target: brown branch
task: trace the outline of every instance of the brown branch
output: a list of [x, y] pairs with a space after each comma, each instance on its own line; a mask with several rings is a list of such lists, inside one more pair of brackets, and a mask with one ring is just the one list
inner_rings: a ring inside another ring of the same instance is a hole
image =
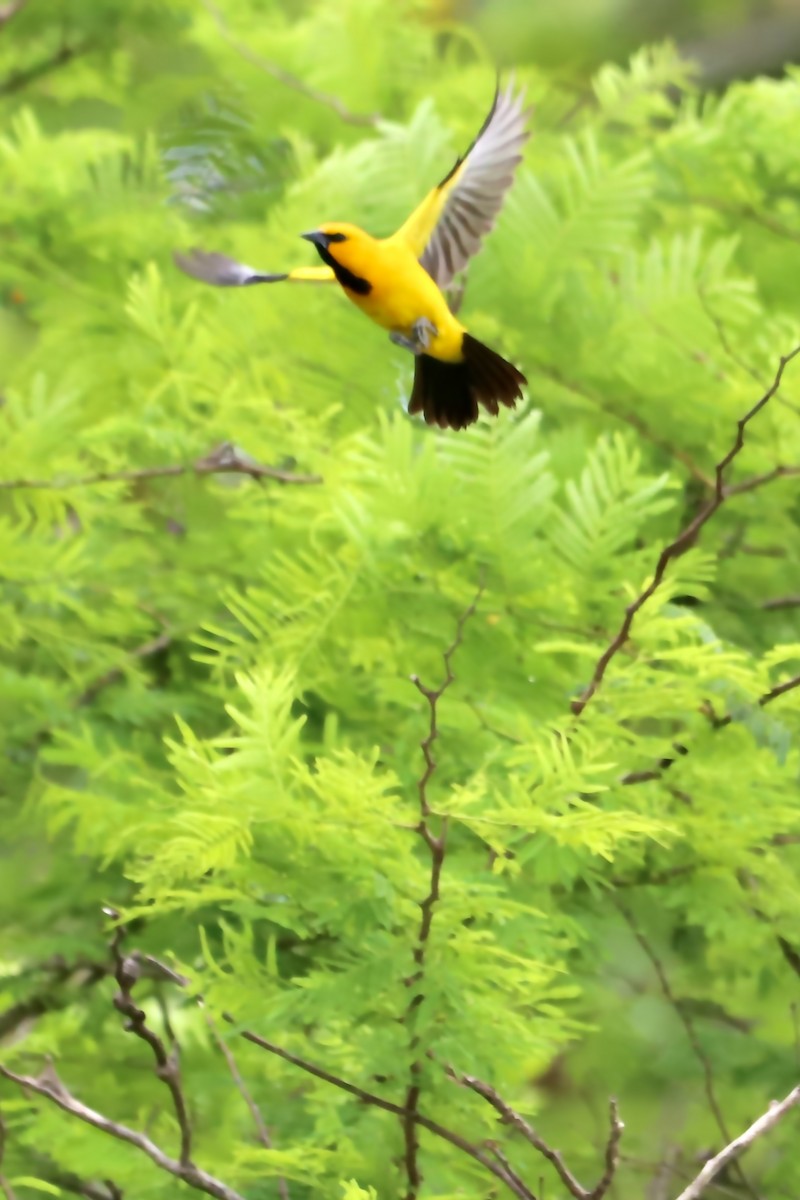
[[571, 703], [573, 715], [580, 717], [602, 683], [610, 662], [627, 642], [636, 615], [656, 591], [663, 581], [668, 565], [692, 546], [703, 527], [718, 510], [726, 498], [724, 476], [727, 468], [743, 448], [746, 427], [776, 393], [780, 387], [785, 369], [800, 352], [800, 344], [788, 354], [780, 357], [778, 369], [770, 386], [746, 414], [737, 421], [737, 434], [732, 446], [716, 465], [714, 494], [676, 538], [661, 550], [651, 581], [626, 609], [624, 618], [616, 635], [597, 661], [591, 680], [581, 695]]
[[777, 479], [796, 476], [800, 475], [800, 465], [779, 465], [769, 471], [724, 488], [724, 499], [754, 490], [772, 482]]
[[343, 121], [352, 125], [366, 127], [376, 127], [382, 120], [380, 114], [374, 113], [367, 114], [352, 112], [338, 97], [310, 85], [272, 61], [262, 57], [232, 35], [225, 22], [222, 12], [211, 0], [201, 0], [203, 6], [214, 21], [222, 37], [233, 50], [252, 65], [268, 74], [279, 83], [299, 93], [314, 102], [322, 104], [330, 109]]
[[[662, 994], [682, 1024], [693, 1053], [700, 1065], [704, 1075], [704, 1089], [709, 1106], [721, 1135], [727, 1143], [731, 1142], [731, 1137], [715, 1091], [713, 1072], [710, 1060], [699, 1040], [692, 1018], [673, 992], [663, 964], [631, 912], [625, 905], [612, 896], [612, 902], [628, 925], [636, 940], [651, 964], [658, 979]], [[754, 1200], [758, 1200], [757, 1195], [737, 1163], [736, 1172], [743, 1187]]]
[[619, 1147], [625, 1127], [619, 1116], [617, 1101], [612, 1098], [609, 1103], [609, 1132], [605, 1149], [605, 1165], [603, 1174], [590, 1195], [589, 1200], [603, 1200], [613, 1182], [619, 1162]]
[[763, 1114], [745, 1131], [726, 1145], [723, 1150], [708, 1161], [691, 1184], [680, 1193], [676, 1200], [697, 1200], [708, 1188], [722, 1169], [731, 1163], [737, 1162], [738, 1156], [757, 1140], [776, 1126], [781, 1119], [793, 1108], [800, 1105], [800, 1085], [797, 1085], [781, 1102], [772, 1102], [767, 1112]]
[[[115, 966], [114, 974], [119, 988], [113, 999], [114, 1007], [127, 1018], [125, 1029], [146, 1043], [150, 1048], [156, 1061], [155, 1074], [169, 1090], [180, 1132], [180, 1167], [192, 1169], [191, 1150], [191, 1128], [181, 1078], [177, 1043], [168, 1051], [162, 1039], [147, 1025], [145, 1012], [137, 1006], [132, 997], [132, 989], [142, 973], [138, 956], [132, 955], [123, 955], [121, 945], [126, 932], [122, 925], [117, 925], [111, 941], [111, 950]], [[115, 912], [106, 914], [116, 917]]]
[[440, 734], [438, 723], [438, 703], [455, 680], [452, 668], [452, 658], [462, 643], [466, 624], [474, 614], [485, 587], [481, 582], [474, 599], [458, 620], [454, 639], [443, 655], [445, 676], [438, 688], [428, 688], [416, 674], [410, 678], [427, 703], [429, 710], [428, 732], [420, 744], [426, 768], [417, 783], [420, 815], [416, 831], [423, 840], [430, 854], [431, 868], [429, 891], [420, 904], [421, 917], [413, 952], [414, 972], [404, 980], [406, 988], [413, 989], [403, 1020], [409, 1032], [409, 1046], [411, 1057], [409, 1085], [406, 1094], [403, 1123], [405, 1147], [405, 1163], [408, 1180], [407, 1200], [415, 1200], [422, 1182], [418, 1161], [419, 1149], [416, 1120], [421, 1090], [422, 1065], [419, 1054], [419, 1038], [413, 1027], [414, 1016], [424, 999], [423, 985], [426, 955], [436, 906], [441, 894], [441, 879], [446, 851], [447, 819], [443, 817], [437, 835], [431, 826], [432, 811], [428, 799], [427, 788], [438, 766], [432, 749]]
[[473, 1076], [462, 1074], [449, 1067], [445, 1070], [450, 1078], [481, 1096], [500, 1116], [502, 1123], [520, 1133], [526, 1142], [530, 1145], [552, 1165], [567, 1191], [577, 1200], [603, 1200], [614, 1179], [619, 1159], [619, 1146], [624, 1129], [624, 1125], [619, 1116], [616, 1100], [610, 1101], [610, 1128], [604, 1154], [604, 1172], [595, 1187], [590, 1189], [585, 1188], [567, 1166], [560, 1152], [545, 1142], [524, 1117], [507, 1103], [492, 1086]]
[[44, 1097], [63, 1111], [111, 1137], [135, 1147], [151, 1159], [158, 1168], [182, 1181], [194, 1189], [212, 1196], [219, 1200], [245, 1200], [242, 1196], [223, 1182], [191, 1163], [183, 1163], [171, 1158], [144, 1134], [109, 1118], [85, 1105], [70, 1093], [54, 1075], [51, 1068], [47, 1079], [17, 1074], [0, 1062], [0, 1075], [27, 1092], [33, 1092]]
[[[366, 1105], [378, 1108], [402, 1118], [406, 1117], [406, 1108], [373, 1093], [324, 1069], [247, 1029], [239, 1029], [239, 1035], [245, 1040], [297, 1067], [306, 1073], [351, 1095]], [[503, 1183], [521, 1200], [537, 1200], [526, 1187], [521, 1187], [514, 1177], [509, 1176], [500, 1162], [495, 1162], [479, 1147], [471, 1143], [459, 1134], [416, 1111], [413, 1119], [416, 1124], [452, 1145], [479, 1163]], [[230, 1013], [222, 1013], [223, 1019], [234, 1026], [238, 1024]]]
[[560, 1151], [554, 1149], [540, 1137], [526, 1119], [503, 1100], [494, 1088], [475, 1077], [457, 1072], [449, 1067], [446, 1072], [455, 1082], [473, 1091], [484, 1099], [499, 1115], [502, 1122], [521, 1134], [525, 1141], [529, 1144], [552, 1165], [564, 1186], [576, 1200], [586, 1200], [592, 1193], [582, 1185], [572, 1173], [564, 1161]]
[[112, 482], [139, 482], [157, 478], [174, 477], [192, 474], [199, 476], [218, 474], [242, 474], [257, 480], [268, 479], [281, 484], [294, 484], [309, 485], [323, 483], [322, 477], [314, 474], [297, 474], [254, 461], [229, 442], [225, 442], [208, 454], [189, 464], [178, 464], [113, 471], [105, 471], [78, 477], [49, 480], [22, 478], [0, 481], [0, 490], [44, 489], [51, 490], [66, 490]]
[[[249, 1111], [257, 1131], [258, 1139], [266, 1149], [273, 1149], [272, 1137], [260, 1111], [242, 1076], [232, 1051], [218, 1031], [210, 1014], [206, 1010], [205, 1017], [207, 1026], [215, 1043], [225, 1059], [232, 1078]], [[291, 1200], [288, 1185], [284, 1178], [278, 1178], [278, 1189], [281, 1200]]]

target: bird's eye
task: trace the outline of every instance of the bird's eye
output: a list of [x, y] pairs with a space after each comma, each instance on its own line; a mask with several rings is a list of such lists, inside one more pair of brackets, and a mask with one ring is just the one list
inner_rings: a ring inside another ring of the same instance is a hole
[[347, 240], [346, 235], [340, 232], [338, 232], [328, 235], [328, 243], [339, 243], [343, 242]]

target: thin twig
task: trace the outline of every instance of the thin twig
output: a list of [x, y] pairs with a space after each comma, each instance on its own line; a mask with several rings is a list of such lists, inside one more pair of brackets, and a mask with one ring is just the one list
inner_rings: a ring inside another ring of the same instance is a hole
[[613, 1182], [619, 1161], [619, 1148], [624, 1129], [624, 1125], [619, 1116], [618, 1105], [616, 1099], [611, 1099], [609, 1103], [609, 1133], [605, 1150], [605, 1168], [603, 1174], [590, 1195], [590, 1200], [602, 1200], [611, 1186]]
[[793, 1108], [800, 1105], [800, 1084], [780, 1102], [773, 1102], [767, 1111], [763, 1114], [745, 1131], [726, 1145], [723, 1150], [706, 1162], [701, 1171], [688, 1187], [681, 1192], [676, 1200], [696, 1200], [707, 1190], [721, 1170], [731, 1162], [735, 1162], [740, 1154], [766, 1133], [773, 1129], [784, 1116]]
[[272, 61], [261, 56], [231, 34], [219, 9], [211, 0], [201, 0], [203, 6], [214, 21], [222, 37], [232, 49], [244, 59], [260, 70], [265, 72], [278, 82], [317, 103], [323, 104], [330, 109], [343, 121], [352, 125], [366, 127], [376, 127], [382, 119], [379, 113], [366, 114], [353, 112], [336, 96], [314, 87]]
[[174, 477], [192, 474], [199, 476], [218, 474], [243, 474], [257, 480], [269, 479], [281, 484], [315, 485], [323, 483], [322, 476], [311, 474], [297, 474], [254, 461], [229, 442], [225, 442], [208, 454], [189, 464], [179, 464], [100, 472], [78, 477], [49, 480], [22, 478], [0, 481], [0, 490], [44, 489], [51, 490], [66, 490], [113, 482], [139, 482], [157, 478]]
[[448, 1077], [478, 1094], [498, 1113], [503, 1123], [521, 1134], [525, 1141], [530, 1145], [552, 1165], [567, 1191], [577, 1200], [603, 1200], [614, 1179], [619, 1160], [619, 1146], [625, 1127], [619, 1116], [617, 1102], [612, 1099], [609, 1106], [609, 1132], [604, 1153], [604, 1168], [602, 1176], [594, 1188], [585, 1188], [566, 1164], [561, 1153], [552, 1147], [541, 1137], [524, 1117], [506, 1102], [492, 1086], [470, 1075], [463, 1074], [448, 1066], [446, 1070]]
[[0, 82], [0, 96], [13, 94], [23, 89], [40, 78], [66, 65], [78, 57], [88, 52], [92, 44], [88, 40], [81, 43], [63, 45], [51, 55], [28, 67], [8, 76]]
[[[662, 758], [651, 768], [628, 773], [620, 778], [619, 783], [624, 786], [657, 780], [678, 761], [690, 752], [690, 748], [683, 745], [673, 744], [675, 755]], [[760, 696], [756, 702], [758, 706], [763, 708], [780, 697], [800, 687], [800, 673], [775, 686]], [[733, 714], [729, 713], [721, 717], [714, 717], [710, 727], [715, 731], [725, 728], [735, 721]]]
[[[272, 1137], [260, 1111], [242, 1076], [233, 1053], [227, 1043], [219, 1033], [211, 1016], [206, 1009], [205, 1016], [207, 1026], [215, 1043], [225, 1059], [232, 1078], [249, 1111], [256, 1129], [259, 1141], [267, 1149], [273, 1149]], [[278, 1189], [281, 1200], [291, 1200], [287, 1181], [283, 1178], [278, 1178]]]
[[191, 1129], [186, 1101], [183, 1091], [179, 1062], [179, 1051], [176, 1043], [169, 1052], [162, 1039], [147, 1025], [145, 1012], [137, 1006], [132, 997], [132, 989], [142, 973], [137, 955], [123, 955], [122, 946], [125, 930], [121, 924], [116, 926], [111, 942], [111, 949], [115, 965], [115, 976], [119, 989], [113, 1000], [114, 1006], [128, 1019], [124, 1028], [146, 1043], [150, 1048], [156, 1061], [156, 1076], [169, 1089], [180, 1134], [180, 1163], [182, 1167], [191, 1167]]
[[414, 972], [403, 981], [412, 992], [403, 1018], [409, 1033], [409, 1046], [411, 1057], [409, 1085], [406, 1094], [404, 1120], [405, 1163], [408, 1180], [407, 1200], [415, 1200], [422, 1182], [418, 1161], [419, 1151], [416, 1117], [421, 1091], [422, 1067], [419, 1054], [419, 1036], [414, 1027], [414, 1017], [424, 998], [423, 989], [426, 954], [434, 917], [434, 909], [441, 896], [441, 879], [446, 851], [447, 819], [443, 817], [437, 835], [431, 825], [432, 812], [426, 790], [438, 766], [432, 749], [440, 734], [438, 723], [438, 703], [455, 680], [452, 668], [452, 658], [462, 643], [466, 624], [474, 614], [485, 587], [481, 582], [474, 599], [458, 619], [455, 636], [443, 655], [445, 676], [438, 688], [428, 688], [416, 674], [410, 678], [427, 703], [429, 711], [428, 732], [420, 744], [425, 764], [425, 768], [417, 783], [420, 815], [416, 830], [430, 853], [431, 869], [428, 893], [420, 904], [421, 916], [413, 952]]
[[459, 1073], [452, 1068], [447, 1068], [447, 1073], [454, 1081], [481, 1096], [499, 1115], [503, 1123], [520, 1133], [526, 1142], [530, 1145], [552, 1165], [564, 1186], [576, 1200], [587, 1200], [593, 1193], [582, 1185], [566, 1165], [560, 1152], [553, 1148], [540, 1137], [526, 1119], [503, 1100], [494, 1088], [473, 1076]]
[[745, 415], [737, 421], [737, 435], [731, 447], [715, 467], [715, 485], [712, 497], [673, 541], [661, 550], [651, 581], [626, 609], [624, 618], [616, 635], [597, 661], [590, 682], [580, 696], [572, 702], [571, 708], [574, 715], [579, 718], [602, 683], [609, 664], [627, 641], [636, 615], [655, 592], [663, 581], [668, 565], [693, 545], [700, 531], [726, 500], [725, 471], [744, 446], [745, 430], [752, 420], [778, 391], [787, 365], [800, 353], [799, 344], [788, 354], [780, 358], [779, 365], [771, 385]]
[[[406, 1117], [406, 1108], [373, 1093], [324, 1069], [247, 1029], [240, 1029], [239, 1034], [243, 1039], [295, 1066], [306, 1073], [331, 1085], [353, 1096], [364, 1104], [381, 1109], [402, 1118]], [[417, 1111], [414, 1118], [416, 1124], [457, 1148], [480, 1164], [502, 1182], [521, 1200], [536, 1200], [526, 1188], [520, 1188], [517, 1182], [506, 1173], [501, 1163], [495, 1162], [483, 1150], [460, 1135]], [[239, 1025], [231, 1014], [223, 1013], [223, 1019], [235, 1026]]]
[[42, 1096], [68, 1114], [110, 1136], [137, 1148], [154, 1162], [157, 1167], [197, 1190], [212, 1196], [219, 1200], [245, 1200], [239, 1193], [215, 1177], [193, 1164], [180, 1162], [171, 1158], [144, 1134], [109, 1118], [85, 1105], [70, 1093], [58, 1079], [53, 1079], [51, 1068], [49, 1080], [26, 1075], [18, 1075], [0, 1062], [0, 1075], [26, 1091], [31, 1091]]
[[[715, 1091], [713, 1072], [710, 1060], [700, 1042], [692, 1020], [684, 1006], [679, 1003], [672, 989], [663, 964], [631, 912], [625, 905], [612, 896], [612, 902], [628, 925], [636, 940], [650, 962], [658, 979], [662, 993], [681, 1023], [693, 1052], [703, 1071], [705, 1095], [719, 1131], [726, 1142], [731, 1142], [731, 1137]], [[742, 1185], [754, 1200], [758, 1200], [757, 1196], [738, 1163], [735, 1169]]]
[[755, 490], [780, 478], [792, 477], [800, 475], [800, 465], [779, 465], [769, 471], [749, 478], [738, 483], [729, 486], [724, 489], [724, 499]]

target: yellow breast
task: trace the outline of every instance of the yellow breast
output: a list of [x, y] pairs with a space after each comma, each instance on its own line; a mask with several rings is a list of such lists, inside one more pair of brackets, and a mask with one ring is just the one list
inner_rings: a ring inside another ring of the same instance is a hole
[[349, 299], [369, 317], [383, 328], [410, 336], [415, 322], [425, 316], [438, 330], [427, 351], [434, 357], [449, 361], [461, 361], [461, 344], [464, 328], [451, 313], [441, 291], [404, 243], [390, 239], [381, 240], [369, 238], [362, 244], [354, 239], [333, 248], [351, 272], [370, 283], [370, 290], [363, 294], [344, 288]]

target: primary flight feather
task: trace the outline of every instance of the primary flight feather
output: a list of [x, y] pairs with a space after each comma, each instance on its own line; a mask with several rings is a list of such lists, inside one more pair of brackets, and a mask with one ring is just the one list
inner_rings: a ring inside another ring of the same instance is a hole
[[472, 145], [394, 234], [379, 240], [351, 223], [329, 222], [302, 236], [314, 244], [325, 266], [296, 268], [286, 273], [265, 273], [218, 254], [198, 250], [174, 255], [178, 266], [190, 276], [216, 286], [247, 286], [260, 283], [293, 282], [339, 283], [348, 298], [376, 323], [389, 331], [391, 341], [415, 353], [415, 370], [409, 412], [422, 412], [427, 422], [460, 430], [477, 420], [480, 405], [496, 416], [500, 404], [514, 408], [526, 379], [516, 367], [473, 337], [450, 310], [443, 291], [479, 249], [483, 238], [493, 227], [529, 134], [526, 126], [529, 110], [523, 109], [524, 94], [509, 84], [504, 92], [496, 91], [492, 107]]

